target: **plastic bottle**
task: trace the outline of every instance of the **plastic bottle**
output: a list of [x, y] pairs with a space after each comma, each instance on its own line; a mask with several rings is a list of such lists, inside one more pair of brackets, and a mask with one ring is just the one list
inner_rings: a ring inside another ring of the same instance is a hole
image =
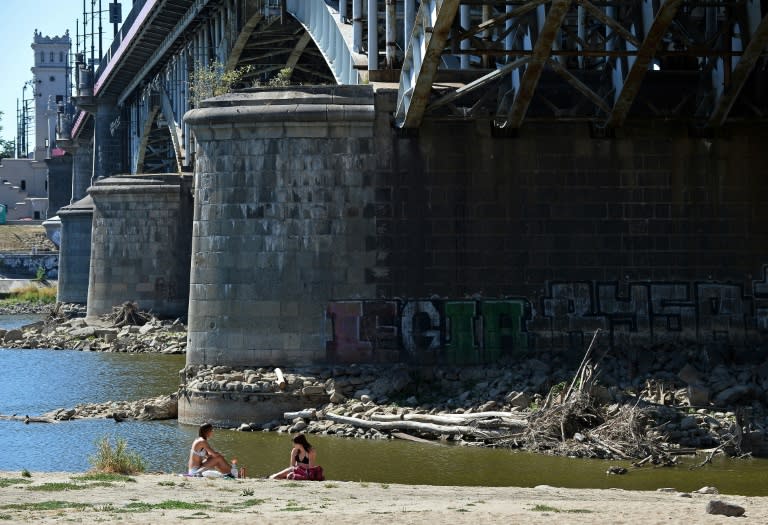
[[237, 478], [238, 478], [239, 471], [238, 473], [237, 459], [233, 458], [231, 464], [231, 473], [232, 477]]

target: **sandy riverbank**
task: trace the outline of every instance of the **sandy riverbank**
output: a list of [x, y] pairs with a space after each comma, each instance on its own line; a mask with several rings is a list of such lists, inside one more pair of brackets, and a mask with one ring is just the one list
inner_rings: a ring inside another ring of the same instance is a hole
[[[543, 523], [679, 524], [764, 524], [768, 515], [768, 497], [718, 496], [694, 493], [687, 497], [675, 492], [564, 489], [552, 487], [527, 488], [509, 487], [443, 487], [333, 481], [311, 482], [185, 478], [168, 474], [147, 474], [130, 477], [131, 481], [98, 481], [77, 479], [83, 475], [67, 473], [32, 473], [32, 478], [21, 478], [17, 472], [2, 472], [0, 476], [0, 519], [4, 523], [141, 523], [168, 524], [188, 521], [205, 522], [284, 524], [299, 522], [349, 524], [390, 522], [416, 524], [476, 525], [480, 523], [537, 524]], [[706, 514], [707, 503], [714, 498], [745, 507], [745, 517], [738, 519]]]

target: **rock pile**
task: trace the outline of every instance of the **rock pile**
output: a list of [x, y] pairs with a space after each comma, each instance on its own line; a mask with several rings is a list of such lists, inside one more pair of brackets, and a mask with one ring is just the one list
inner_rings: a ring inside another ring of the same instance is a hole
[[[309, 407], [300, 414], [288, 414], [288, 419], [264, 423], [256, 422], [239, 426], [241, 430], [274, 430], [284, 432], [301, 431], [373, 439], [389, 437], [390, 433], [381, 431], [378, 425], [349, 424], [344, 418], [366, 421], [380, 420], [387, 414], [406, 420], [417, 414], [455, 418], [459, 415], [477, 414], [493, 412], [496, 419], [501, 412], [510, 418], [527, 419], [541, 404], [548, 391], [574, 373], [566, 368], [551, 369], [544, 361], [529, 358], [507, 366], [458, 368], [356, 365], [303, 368], [286, 372], [282, 389], [274, 369], [264, 368], [237, 370], [222, 366], [213, 367], [189, 366], [182, 371], [184, 389], [200, 391], [315, 393], [326, 393], [329, 403], [318, 407]], [[640, 406], [648, 418], [647, 431], [650, 437], [665, 441], [675, 448], [735, 447], [738, 442], [742, 451], [763, 455], [768, 451], [764, 429], [768, 427], [768, 421], [762, 400], [752, 399], [749, 405], [710, 405], [706, 408], [691, 406], [686, 397], [687, 388], [670, 389], [674, 395], [659, 397], [658, 384], [646, 378], [646, 387], [636, 391], [599, 387], [592, 392], [593, 397], [600, 398], [606, 418], [628, 405]], [[458, 441], [478, 442], [477, 436], [447, 433], [441, 436], [424, 436]], [[736, 378], [743, 372], [739, 367], [732, 367], [729, 372]]]
[[62, 408], [43, 414], [44, 418], [56, 421], [65, 421], [86, 418], [109, 418], [119, 422], [132, 419], [139, 420], [164, 420], [178, 418], [178, 397], [174, 394], [133, 401], [114, 401], [96, 404], [79, 404], [72, 408], [66, 409]]
[[50, 319], [29, 325], [17, 330], [0, 330], [0, 340], [3, 346], [9, 348], [28, 348], [71, 349], [87, 351], [142, 353], [151, 352], [169, 354], [180, 354], [186, 352], [186, 327], [180, 320], [168, 321], [152, 318], [142, 326], [129, 325], [121, 327], [115, 327], [103, 322], [89, 324], [82, 316], [73, 318]]

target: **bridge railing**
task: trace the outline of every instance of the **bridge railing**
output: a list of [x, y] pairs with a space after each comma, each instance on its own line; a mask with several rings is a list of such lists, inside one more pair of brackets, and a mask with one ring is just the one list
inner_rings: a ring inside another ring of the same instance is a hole
[[324, 0], [287, 0], [287, 9], [305, 28], [310, 34], [325, 58], [339, 84], [360, 84], [359, 74], [355, 66], [355, 59], [342, 33], [337, 25], [337, 21], [329, 9]]
[[134, 22], [148, 0], [134, 0], [131, 10], [122, 23], [112, 43], [106, 53], [100, 59], [99, 65], [96, 71], [94, 82], [98, 81], [101, 74], [119, 47], [122, 42], [124, 37], [131, 28]]

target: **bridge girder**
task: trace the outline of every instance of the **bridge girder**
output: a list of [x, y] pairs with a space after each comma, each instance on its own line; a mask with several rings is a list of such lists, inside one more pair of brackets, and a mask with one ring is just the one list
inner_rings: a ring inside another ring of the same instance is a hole
[[[740, 118], [760, 118], [768, 114], [768, 96], [759, 91], [760, 82], [765, 82], [766, 72], [757, 66], [768, 59], [766, 21], [768, 10], [759, 0], [644, 0], [640, 2], [573, 0], [538, 0], [512, 2], [459, 2], [473, 7], [471, 23], [459, 19], [458, 10], [446, 15], [454, 18], [442, 22], [453, 27], [440, 52], [440, 68], [419, 77], [410, 65], [426, 57], [425, 48], [414, 39], [406, 51], [395, 121], [399, 127], [417, 127], [426, 114], [438, 118], [491, 118], [499, 127], [516, 128], [531, 119], [579, 119], [610, 127], [621, 127], [628, 118], [676, 118], [697, 125], [721, 126], [738, 106]], [[402, 108], [408, 108], [415, 84], [422, 86], [424, 105], [411, 107], [411, 116], [404, 118]], [[451, 58], [469, 54], [469, 69], [450, 68]], [[496, 60], [494, 69], [484, 69], [484, 56]], [[719, 63], [721, 73], [718, 81], [707, 80]], [[485, 91], [497, 89], [495, 98]], [[459, 43], [470, 41], [470, 47]]]
[[[760, 0], [548, 0], [422, 0], [414, 19], [401, 30], [391, 32], [393, 17], [399, 21], [416, 0], [376, 0], [352, 3], [354, 9], [375, 4], [379, 12], [369, 20], [387, 19], [388, 35], [378, 35], [378, 40], [396, 37], [403, 51], [384, 42], [387, 53], [367, 59], [359, 26], [363, 10], [348, 16], [347, 9], [325, 0], [286, 0], [278, 4], [262, 0], [140, 0], [100, 66], [93, 97], [113, 97], [126, 108], [126, 121], [133, 121], [151, 85], [160, 85], [167, 97], [161, 112], [173, 123], [172, 142], [177, 164], [191, 167], [190, 140], [181, 118], [190, 107], [189, 75], [196, 65], [218, 60], [228, 69], [251, 65], [243, 83], [265, 82], [279, 70], [290, 67], [293, 81], [305, 84], [376, 82], [377, 70], [364, 71], [367, 63], [378, 69], [392, 68], [387, 78], [400, 78], [394, 121], [398, 127], [417, 128], [425, 117], [445, 119], [485, 118], [496, 126], [514, 129], [533, 119], [585, 120], [601, 126], [618, 127], [633, 118], [676, 118], [698, 125], [721, 126], [732, 118], [762, 118], [768, 115], [767, 73], [768, 6]], [[140, 121], [128, 126], [136, 132], [131, 140], [143, 141]], [[139, 146], [130, 147], [135, 162]]]

